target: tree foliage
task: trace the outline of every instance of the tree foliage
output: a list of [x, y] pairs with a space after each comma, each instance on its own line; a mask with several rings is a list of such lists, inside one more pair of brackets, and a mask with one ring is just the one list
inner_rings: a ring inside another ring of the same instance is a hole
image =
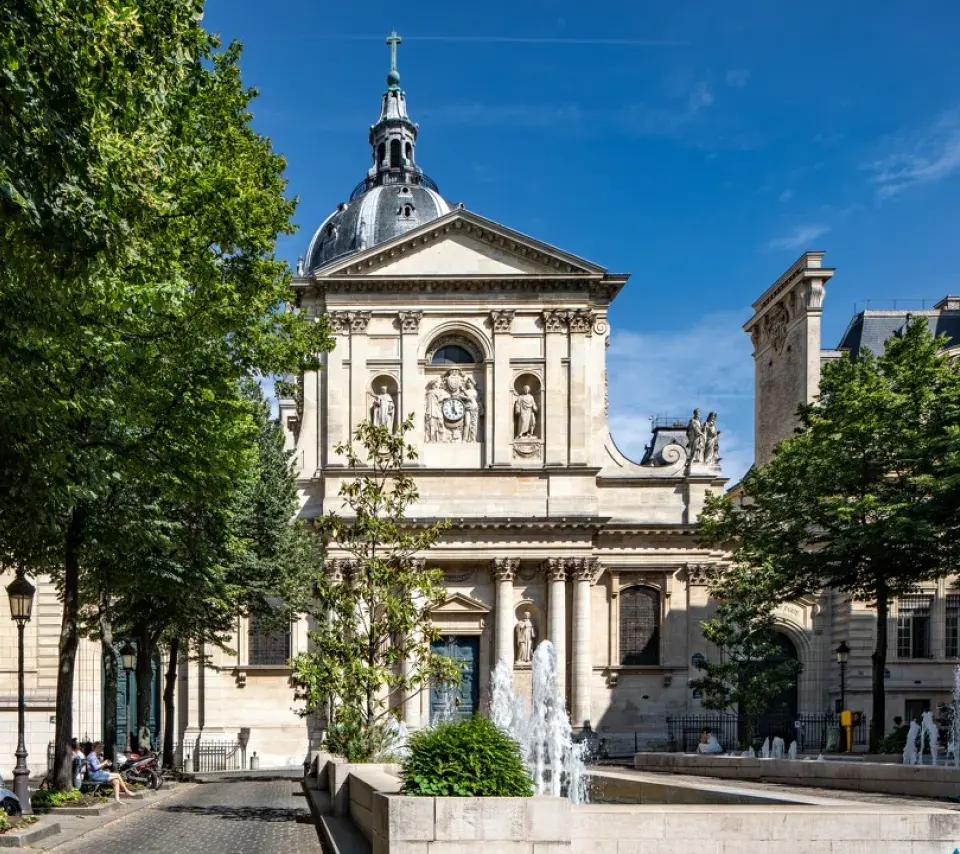
[[92, 5], [53, 0], [19, 0], [0, 9], [0, 372], [0, 442], [6, 454], [0, 473], [0, 549], [9, 562], [51, 572], [64, 600], [57, 696], [55, 785], [69, 786], [73, 678], [84, 554], [95, 536], [119, 529], [103, 522], [126, 484], [151, 484], [167, 500], [189, 502], [191, 495], [228, 496], [238, 464], [254, 445], [258, 424], [239, 382], [252, 373], [282, 373], [316, 365], [318, 353], [329, 345], [325, 329], [288, 306], [288, 269], [274, 255], [276, 237], [291, 230], [292, 202], [284, 197], [283, 161], [250, 126], [249, 104], [255, 93], [241, 86], [238, 45], [224, 49], [201, 27], [201, 0], [106, 0]]
[[773, 573], [774, 583], [759, 585], [777, 602], [829, 587], [876, 608], [876, 644], [872, 656], [873, 703], [870, 745], [875, 748], [883, 734], [885, 707], [883, 675], [887, 654], [887, 620], [892, 599], [915, 590], [920, 582], [942, 576], [955, 568], [955, 540], [945, 519], [956, 515], [956, 508], [946, 506], [960, 420], [960, 372], [943, 350], [945, 340], [932, 337], [924, 318], [918, 318], [889, 340], [883, 354], [875, 358], [867, 350], [824, 366], [818, 401], [800, 408], [800, 425], [797, 435], [781, 443], [769, 463], [750, 472], [743, 482], [744, 506], [735, 506], [729, 498], [710, 497], [701, 518], [701, 541], [729, 549], [746, 579]]
[[740, 715], [745, 724], [744, 741], [752, 745], [757, 717], [764, 713], [779, 694], [795, 682], [801, 666], [796, 660], [780, 660], [781, 648], [777, 641], [773, 609], [777, 596], [777, 575], [768, 568], [735, 566], [712, 577], [711, 594], [719, 600], [715, 617], [701, 624], [704, 637], [717, 648], [719, 655], [714, 661], [709, 656], [697, 666], [705, 675], [693, 681], [690, 686], [703, 692], [703, 704], [707, 709], [733, 711]]
[[331, 725], [341, 719], [361, 729], [380, 727], [406, 694], [420, 691], [430, 683], [454, 683], [461, 676], [454, 662], [433, 652], [430, 645], [438, 636], [430, 611], [445, 600], [442, 570], [427, 566], [422, 556], [435, 544], [446, 526], [444, 522], [412, 526], [406, 518], [406, 511], [419, 500], [415, 480], [402, 466], [417, 456], [404, 437], [414, 426], [408, 418], [396, 435], [385, 427], [363, 422], [357, 427], [353, 443], [336, 447], [357, 476], [343, 481], [339, 489], [345, 513], [330, 512], [317, 521], [318, 532], [328, 548], [328, 569], [318, 577], [314, 609], [316, 628], [310, 632], [311, 650], [294, 659], [293, 681], [297, 698], [306, 702], [303, 713], [332, 712]]

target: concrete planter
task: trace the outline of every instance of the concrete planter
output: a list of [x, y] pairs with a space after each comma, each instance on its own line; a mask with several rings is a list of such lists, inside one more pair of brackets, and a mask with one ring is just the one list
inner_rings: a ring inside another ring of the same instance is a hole
[[29, 846], [34, 843], [60, 832], [60, 825], [55, 821], [43, 820], [22, 831], [10, 831], [0, 835], [0, 848], [21, 848]]

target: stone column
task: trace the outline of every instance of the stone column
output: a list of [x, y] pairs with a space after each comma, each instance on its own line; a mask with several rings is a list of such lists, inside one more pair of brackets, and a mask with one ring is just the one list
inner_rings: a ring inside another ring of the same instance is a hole
[[336, 347], [325, 356], [325, 370], [321, 371], [319, 377], [323, 387], [323, 393], [319, 399], [320, 413], [317, 417], [323, 419], [324, 424], [320, 431], [324, 442], [319, 465], [346, 466], [345, 456], [336, 453], [335, 446], [349, 440], [350, 432], [349, 401], [349, 366], [345, 364], [350, 358], [350, 312], [337, 311], [329, 313], [329, 320]]
[[371, 312], [352, 312], [350, 322], [350, 393], [349, 416], [349, 432], [351, 436], [361, 421], [370, 420], [370, 380], [366, 364], [368, 349], [367, 332], [371, 316]]
[[592, 674], [592, 657], [590, 623], [591, 597], [591, 586], [597, 568], [595, 559], [581, 559], [570, 559], [567, 569], [575, 579], [573, 625], [574, 649], [572, 663], [572, 676], [573, 690], [571, 724], [576, 728], [583, 727], [584, 723], [591, 720], [590, 686]]
[[423, 418], [424, 398], [424, 387], [419, 375], [417, 352], [419, 336], [419, 327], [422, 316], [421, 311], [405, 311], [399, 313], [398, 318], [401, 334], [401, 379], [397, 402], [396, 425], [400, 425], [407, 416], [413, 415], [414, 429], [407, 437], [407, 441], [414, 449], [418, 456], [418, 464], [422, 466], [422, 438], [424, 434]]
[[512, 672], [514, 662], [514, 634], [515, 622], [513, 585], [519, 562], [517, 558], [498, 558], [493, 561], [491, 572], [496, 584], [496, 610], [495, 614], [496, 628], [495, 662], [503, 661]]
[[566, 570], [563, 559], [551, 558], [546, 561], [546, 572], [549, 586], [548, 611], [548, 636], [555, 649], [557, 658], [557, 680], [561, 695], [566, 699], [566, 679], [567, 663], [566, 640]]

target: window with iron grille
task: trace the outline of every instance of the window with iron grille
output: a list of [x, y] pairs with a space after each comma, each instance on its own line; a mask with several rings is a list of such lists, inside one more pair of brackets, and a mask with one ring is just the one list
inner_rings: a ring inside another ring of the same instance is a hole
[[284, 666], [291, 657], [291, 634], [289, 626], [279, 626], [273, 621], [268, 622], [256, 616], [250, 618], [248, 663], [252, 665], [275, 666]]
[[923, 659], [931, 657], [930, 640], [932, 595], [913, 595], [899, 598], [898, 603], [897, 634], [897, 654], [900, 659]]
[[622, 589], [619, 594], [619, 613], [620, 665], [660, 665], [660, 593], [653, 588], [642, 586], [634, 586]]
[[947, 658], [960, 658], [960, 594], [947, 594], [946, 599], [946, 635], [945, 654]]

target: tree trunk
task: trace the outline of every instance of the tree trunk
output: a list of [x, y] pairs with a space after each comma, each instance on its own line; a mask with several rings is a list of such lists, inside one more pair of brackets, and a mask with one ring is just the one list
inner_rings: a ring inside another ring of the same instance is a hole
[[136, 697], [136, 743], [138, 751], [143, 751], [144, 746], [139, 743], [140, 729], [145, 726], [150, 727], [150, 714], [152, 694], [152, 645], [148, 624], [144, 622], [137, 627], [137, 645], [138, 651], [136, 665], [137, 686]]
[[70, 742], [73, 737], [73, 699], [75, 664], [78, 645], [79, 571], [80, 549], [83, 535], [84, 509], [78, 505], [72, 509], [65, 536], [63, 603], [56, 696], [55, 752], [52, 783], [54, 788], [65, 791], [72, 789], [72, 754]]
[[101, 589], [98, 607], [100, 638], [103, 661], [103, 701], [104, 709], [103, 736], [105, 757], [113, 761], [115, 757], [115, 750], [117, 739], [117, 702], [118, 680], [118, 663], [113, 641], [112, 622], [109, 607], [109, 595]]
[[876, 645], [872, 657], [872, 684], [873, 706], [870, 727], [870, 753], [877, 753], [880, 742], [884, 736], [885, 722], [885, 695], [884, 674], [887, 656], [888, 637], [887, 628], [889, 605], [889, 597], [885, 587], [881, 582], [878, 586], [878, 593], [876, 603], [877, 618], [876, 631]]
[[176, 683], [180, 641], [179, 638], [173, 638], [170, 643], [168, 654], [169, 658], [166, 674], [163, 699], [164, 707], [164, 729], [162, 766], [166, 768], [172, 768], [174, 759], [174, 699]]

